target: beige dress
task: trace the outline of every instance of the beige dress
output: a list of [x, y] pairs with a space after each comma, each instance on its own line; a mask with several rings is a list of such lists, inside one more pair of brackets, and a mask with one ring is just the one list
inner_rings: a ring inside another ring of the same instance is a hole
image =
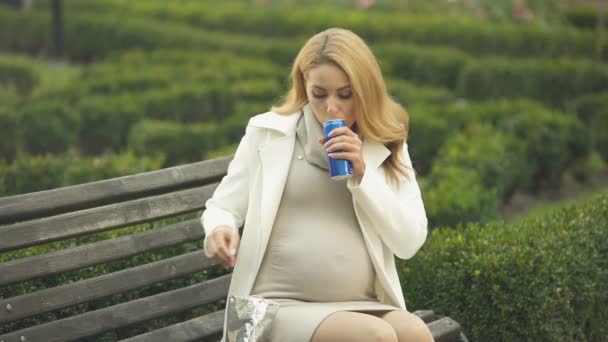
[[298, 133], [293, 158], [281, 201], [263, 260], [251, 293], [280, 302], [280, 308], [272, 326], [271, 341], [290, 342], [309, 342], [318, 326], [327, 316], [338, 311], [358, 311], [401, 310], [396, 307], [379, 303], [374, 290], [375, 270], [368, 254], [352, 204], [352, 198], [345, 181], [336, 181], [329, 178], [325, 151], [316, 139], [322, 134], [321, 127], [310, 113], [303, 116], [298, 126]]

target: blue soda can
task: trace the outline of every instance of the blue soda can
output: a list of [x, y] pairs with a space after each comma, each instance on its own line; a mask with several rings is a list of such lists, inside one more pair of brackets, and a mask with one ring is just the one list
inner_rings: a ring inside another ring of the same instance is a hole
[[[345, 179], [353, 175], [353, 170], [351, 161], [342, 159], [334, 159], [328, 156], [329, 165], [330, 177], [335, 180]], [[346, 121], [339, 119], [337, 120], [331, 120], [324, 122], [323, 126], [324, 132], [325, 141], [329, 141], [329, 133], [333, 130], [340, 127], [346, 127]]]

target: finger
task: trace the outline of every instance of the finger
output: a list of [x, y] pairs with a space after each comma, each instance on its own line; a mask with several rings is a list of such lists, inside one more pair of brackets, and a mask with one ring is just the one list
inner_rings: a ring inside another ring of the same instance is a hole
[[225, 232], [223, 232], [219, 234], [216, 249], [217, 247], [217, 257], [224, 261], [228, 259], [228, 249], [225, 238]]
[[360, 151], [360, 146], [351, 142], [339, 142], [341, 143], [337, 143], [333, 144], [326, 148], [327, 153], [340, 152], [351, 152], [356, 153]]
[[334, 129], [327, 135], [331, 138], [335, 137], [336, 136], [345, 135], [352, 136], [356, 136], [356, 134], [348, 127], [340, 127], [335, 129]]
[[350, 142], [354, 144], [360, 144], [362, 143], [358, 136], [343, 135], [339, 135], [328, 140], [324, 145], [325, 147], [329, 147], [333, 144], [340, 142]]
[[230, 235], [230, 238], [228, 242], [228, 249], [231, 255], [234, 256], [236, 255], [236, 252], [238, 248], [239, 240], [240, 240], [239, 237], [238, 233], [234, 232], [233, 231]]
[[350, 152], [332, 152], [334, 153], [329, 153], [328, 156], [333, 159], [338, 159], [349, 160], [353, 163], [353, 167], [360, 159], [359, 154]]

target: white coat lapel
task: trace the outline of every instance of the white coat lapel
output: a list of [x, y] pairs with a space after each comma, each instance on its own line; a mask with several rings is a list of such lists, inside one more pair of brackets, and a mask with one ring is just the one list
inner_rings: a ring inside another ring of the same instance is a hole
[[278, 210], [289, 171], [294, 150], [296, 125], [301, 113], [295, 113], [291, 115], [283, 116], [274, 115], [268, 120], [252, 123], [256, 126], [276, 131], [268, 133], [277, 136], [266, 144], [258, 148], [260, 161], [262, 178], [260, 196], [260, 207], [259, 226], [257, 230], [260, 232], [259, 260], [257, 261], [256, 268], [260, 264], [269, 239], [276, 214]]

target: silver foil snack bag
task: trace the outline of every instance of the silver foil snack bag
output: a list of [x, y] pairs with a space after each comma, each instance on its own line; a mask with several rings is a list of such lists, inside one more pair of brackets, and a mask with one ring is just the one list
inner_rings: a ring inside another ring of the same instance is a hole
[[223, 342], [270, 342], [270, 331], [273, 319], [276, 315], [279, 308], [279, 303], [257, 296], [250, 296], [246, 297], [236, 296], [230, 296], [228, 299], [226, 323], [226, 333]]

